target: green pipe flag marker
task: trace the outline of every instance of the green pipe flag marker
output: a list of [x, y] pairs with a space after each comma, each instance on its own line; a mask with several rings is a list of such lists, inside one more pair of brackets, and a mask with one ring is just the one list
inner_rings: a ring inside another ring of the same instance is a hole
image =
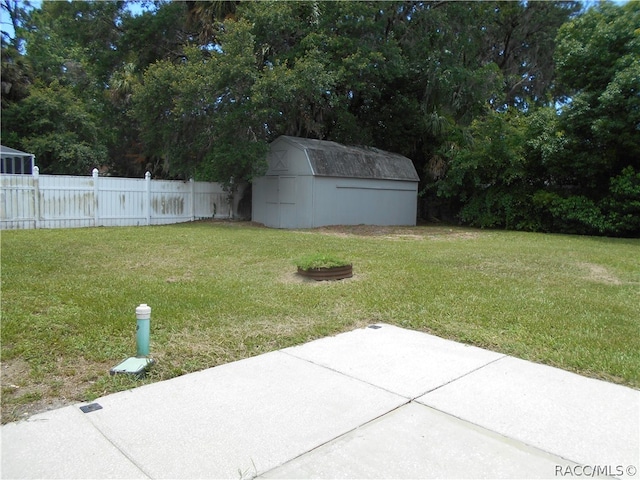
[[149, 357], [150, 349], [150, 324], [151, 308], [146, 304], [141, 304], [136, 309], [137, 328], [136, 331], [136, 342], [137, 350], [136, 357], [131, 357], [125, 360], [110, 370], [111, 375], [122, 373], [140, 376], [144, 376], [149, 367], [155, 363], [153, 359]]

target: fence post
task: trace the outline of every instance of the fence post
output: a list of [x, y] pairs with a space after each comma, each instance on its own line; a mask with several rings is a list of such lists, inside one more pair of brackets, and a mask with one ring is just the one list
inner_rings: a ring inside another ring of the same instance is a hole
[[41, 212], [40, 203], [39, 178], [39, 167], [34, 166], [32, 172], [34, 187], [33, 193], [34, 197], [34, 227], [35, 229], [39, 228], [40, 212]]
[[94, 191], [94, 225], [95, 227], [99, 226], [99, 184], [98, 186], [99, 178], [99, 172], [97, 168], [94, 168], [92, 172]]
[[193, 221], [195, 220], [195, 182], [193, 178], [190, 178], [190, 190], [191, 194], [190, 209], [190, 220]]
[[146, 205], [146, 225], [150, 225], [151, 215], [151, 174], [148, 170], [145, 174], [145, 183]]

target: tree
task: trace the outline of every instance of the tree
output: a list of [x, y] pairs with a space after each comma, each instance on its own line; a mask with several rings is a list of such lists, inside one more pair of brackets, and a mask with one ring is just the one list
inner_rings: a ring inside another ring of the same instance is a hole
[[237, 6], [240, 2], [235, 0], [205, 0], [191, 1], [186, 2], [188, 12], [186, 25], [192, 30], [197, 32], [197, 40], [200, 45], [214, 45], [218, 42], [221, 31], [222, 22], [227, 19], [234, 19]]
[[164, 174], [184, 178], [193, 175], [231, 185], [232, 179], [241, 180], [250, 179], [265, 161], [266, 147], [263, 122], [255, 115], [255, 108], [250, 94], [256, 74], [253, 39], [248, 22], [227, 20], [221, 39], [221, 49], [211, 52], [194, 47], [186, 49], [184, 60], [179, 62], [163, 61], [157, 62], [145, 71], [142, 83], [134, 88], [132, 113], [140, 124], [147, 153], [157, 160]]
[[501, 113], [490, 110], [485, 117], [474, 121], [468, 130], [466, 143], [455, 151], [447, 173], [446, 182], [440, 182], [438, 193], [442, 196], [453, 198], [460, 202], [460, 218], [463, 222], [480, 227], [500, 227], [512, 229], [520, 229], [530, 227], [530, 199], [534, 187], [525, 148], [527, 129], [527, 121], [524, 115], [512, 107]]
[[[28, 11], [32, 8], [31, 4], [29, 0], [2, 0], [0, 3], [0, 10], [5, 11], [9, 18], [9, 22], [6, 23], [7, 27], [6, 29], [3, 22], [1, 34], [2, 44], [3, 48], [8, 45], [12, 46], [15, 50], [21, 52], [24, 46], [23, 28], [23, 24]], [[13, 36], [9, 34], [9, 29], [13, 31]]]
[[28, 89], [31, 83], [29, 67], [16, 49], [12, 46], [3, 44], [1, 54], [2, 61], [1, 82], [1, 101], [2, 109], [8, 107], [11, 103], [20, 101], [28, 95]]
[[261, 169], [255, 155], [263, 155], [267, 141], [283, 134], [338, 139], [347, 138], [370, 141], [372, 132], [363, 121], [375, 106], [374, 98], [379, 95], [391, 70], [388, 66], [399, 57], [399, 49], [391, 44], [386, 57], [380, 52], [379, 43], [383, 40], [385, 23], [376, 18], [379, 13], [371, 3], [364, 6], [347, 3], [323, 4], [280, 2], [269, 4], [249, 3], [238, 6], [235, 15], [222, 22], [216, 48], [191, 49], [183, 60], [158, 62], [146, 71], [143, 84], [134, 94], [135, 116], [142, 124], [149, 153], [157, 157], [171, 158], [166, 165], [202, 173], [219, 181], [249, 178]]
[[286, 134], [366, 144], [370, 144], [379, 118], [379, 110], [386, 102], [383, 96], [389, 82], [400, 74], [401, 52], [395, 39], [385, 37], [386, 19], [399, 3], [393, 2], [281, 2], [259, 3], [249, 2], [238, 7], [237, 14], [252, 23], [258, 51], [259, 80], [255, 88], [263, 103], [270, 135]]
[[[621, 7], [603, 2], [559, 28], [555, 56], [558, 78], [552, 83], [556, 95], [565, 94], [568, 100], [559, 113], [554, 105], [544, 106], [532, 96], [530, 105], [520, 113], [501, 108], [475, 119], [450, 152], [433, 188], [458, 205], [461, 220], [483, 227], [500, 227], [585, 234], [639, 235], [640, 195], [640, 157], [638, 127], [640, 123], [639, 67], [640, 49], [637, 32], [640, 21], [640, 5], [631, 3]], [[500, 65], [505, 81], [509, 83], [508, 72]], [[505, 9], [518, 8], [510, 3]]]
[[[524, 222], [526, 215], [545, 211], [544, 196], [535, 197], [535, 188], [561, 196], [563, 185], [573, 182], [561, 162], [563, 150], [574, 151], [577, 163], [581, 162], [576, 130], [588, 124], [579, 107], [592, 108], [592, 101], [567, 82], [556, 83], [552, 59], [556, 29], [576, 11], [576, 2], [412, 2], [400, 1], [293, 2], [155, 2], [134, 15], [124, 2], [46, 2], [32, 11], [15, 10], [25, 49], [3, 52], [3, 79], [14, 85], [13, 96], [3, 96], [3, 106], [14, 103], [5, 120], [34, 113], [36, 106], [28, 95], [60, 92], [61, 98], [74, 97], [68, 105], [46, 103], [41, 114], [88, 118], [87, 129], [74, 132], [73, 143], [96, 149], [95, 156], [115, 174], [140, 176], [146, 168], [162, 178], [198, 177], [232, 184], [249, 179], [263, 171], [267, 143], [282, 133], [376, 147], [410, 156], [423, 178], [422, 189], [430, 195], [438, 191], [471, 222], [505, 226], [537, 225], [539, 221]], [[636, 97], [616, 94], [632, 85], [636, 72], [631, 56], [626, 69], [620, 73], [600, 101], [604, 108], [634, 113]], [[540, 122], [552, 112], [539, 107], [553, 104], [552, 95], [561, 96], [566, 90], [574, 100], [576, 122], [553, 131]], [[41, 121], [27, 131], [24, 126], [2, 123], [5, 136], [35, 145], [38, 137], [56, 146], [49, 123]], [[633, 132], [611, 123], [616, 117], [594, 119], [594, 137], [612, 151], [624, 131], [633, 149]], [[620, 199], [607, 203], [608, 210], [621, 203], [636, 178], [625, 173], [616, 184]], [[73, 165], [85, 172], [87, 156], [78, 149], [78, 162], [65, 158], [65, 172]], [[560, 137], [551, 150], [543, 140]], [[91, 130], [99, 123], [97, 140]], [[623, 161], [614, 174], [622, 176]], [[528, 187], [518, 192], [520, 181]]]
[[107, 2], [87, 1], [44, 2], [41, 7], [30, 11], [24, 35], [26, 43], [27, 56], [36, 76], [44, 82], [50, 82], [54, 80], [78, 87], [78, 94], [84, 93], [91, 95], [103, 89], [113, 69], [119, 63], [120, 53], [117, 47], [121, 33], [119, 27], [124, 1]]
[[568, 19], [578, 11], [580, 3], [576, 1], [552, 2], [499, 2], [491, 4], [490, 19], [484, 30], [490, 40], [485, 42], [485, 62], [493, 62], [499, 67], [504, 79], [504, 104], [526, 109], [534, 105], [542, 106], [550, 103], [550, 87], [555, 86], [557, 95], [561, 94], [554, 82], [555, 72], [553, 58], [555, 47], [555, 37], [558, 30]]
[[11, 27], [14, 33], [12, 38], [3, 26], [1, 34], [1, 82], [0, 87], [2, 109], [6, 108], [10, 103], [18, 101], [26, 97], [31, 80], [30, 69], [21, 52], [24, 48], [23, 29], [23, 23], [30, 5], [28, 1], [4, 0], [0, 3], [0, 9], [6, 12], [9, 17]]
[[640, 3], [630, 2], [622, 6], [604, 3], [598, 5], [560, 29], [557, 41], [558, 45], [556, 55], [559, 83], [571, 92], [571, 101], [563, 107], [561, 126], [569, 139], [566, 167], [573, 172], [572, 183], [578, 187], [582, 193], [597, 197], [605, 194], [609, 178], [619, 174], [626, 166], [640, 169], [640, 135], [638, 131], [640, 119], [640, 39], [637, 34], [640, 23]]
[[35, 153], [42, 173], [89, 174], [93, 167], [105, 165], [108, 161], [107, 147], [113, 139], [112, 117], [106, 115], [104, 87], [116, 55], [113, 43], [117, 37], [117, 18], [123, 2], [45, 2], [39, 9], [21, 10], [21, 21], [16, 31], [16, 39], [24, 39], [23, 53], [16, 49], [9, 55], [3, 47], [3, 57], [10, 68], [3, 69], [3, 76], [11, 77], [11, 88], [7, 95], [3, 95], [3, 141]]
[[156, 1], [153, 9], [145, 9], [139, 14], [135, 16], [123, 9], [120, 29], [121, 35], [116, 45], [119, 52], [121, 61], [117, 66], [117, 70], [125, 64], [134, 64], [136, 72], [141, 72], [154, 62], [166, 59], [176, 61], [183, 57], [183, 47], [191, 42], [198, 33], [189, 31], [185, 26], [187, 19], [187, 6], [186, 2]]
[[637, 32], [640, 21], [640, 3], [630, 2], [622, 6], [602, 2], [562, 27], [558, 33], [556, 55], [559, 83], [571, 93], [571, 101], [565, 105], [559, 118], [559, 131], [566, 140], [562, 153], [548, 167], [553, 174], [554, 192], [539, 197], [538, 203], [549, 209], [554, 227], [577, 232], [616, 235], [640, 235], [639, 221], [640, 185], [637, 178], [640, 171], [640, 39]]
[[29, 96], [19, 102], [14, 103], [3, 111], [3, 131], [7, 125], [11, 128], [3, 132], [3, 141], [36, 155], [41, 173], [89, 175], [93, 168], [103, 165], [107, 160], [107, 149], [99, 114], [91, 111], [71, 87], [60, 84], [55, 80], [48, 85], [38, 82], [30, 90]]
[[[399, 86], [404, 98], [396, 117], [406, 119], [406, 125], [399, 124], [394, 130], [395, 142], [390, 149], [401, 152], [413, 159], [422, 177], [421, 185], [424, 202], [431, 212], [434, 205], [440, 205], [440, 212], [431, 214], [451, 220], [461, 207], [460, 199], [448, 185], [447, 172], [460, 152], [473, 148], [465, 139], [478, 135], [483, 125], [492, 124], [482, 120], [491, 111], [503, 111], [509, 106], [525, 111], [548, 100], [554, 78], [550, 54], [553, 50], [553, 39], [560, 24], [576, 10], [574, 2], [426, 2], [404, 6], [402, 18], [410, 17], [408, 21], [397, 21], [395, 28], [407, 62], [407, 74]], [[468, 130], [474, 120], [477, 125]], [[400, 136], [396, 132], [408, 132]]]

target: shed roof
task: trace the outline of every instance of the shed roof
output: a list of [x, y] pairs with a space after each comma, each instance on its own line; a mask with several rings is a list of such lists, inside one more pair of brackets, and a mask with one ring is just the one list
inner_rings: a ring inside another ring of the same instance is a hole
[[295, 145], [306, 152], [314, 175], [319, 176], [325, 176], [359, 178], [412, 181], [419, 181], [419, 177], [411, 160], [404, 156], [370, 147], [345, 146], [336, 142], [288, 136], [280, 137]]
[[30, 157], [34, 154], [24, 152], [2, 145], [0, 145], [0, 154], [4, 156], [15, 156]]

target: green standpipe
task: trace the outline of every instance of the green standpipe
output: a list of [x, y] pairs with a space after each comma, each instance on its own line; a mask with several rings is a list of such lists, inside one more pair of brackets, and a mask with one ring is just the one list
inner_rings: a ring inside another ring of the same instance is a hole
[[151, 308], [146, 304], [140, 304], [136, 309], [137, 328], [136, 333], [137, 357], [147, 357], [150, 352], [150, 324]]
[[151, 308], [146, 304], [140, 304], [136, 309], [137, 328], [136, 329], [136, 341], [137, 351], [135, 357], [130, 357], [111, 369], [110, 375], [121, 374], [130, 374], [140, 378], [144, 376], [146, 372], [155, 362], [150, 356], [150, 324]]

